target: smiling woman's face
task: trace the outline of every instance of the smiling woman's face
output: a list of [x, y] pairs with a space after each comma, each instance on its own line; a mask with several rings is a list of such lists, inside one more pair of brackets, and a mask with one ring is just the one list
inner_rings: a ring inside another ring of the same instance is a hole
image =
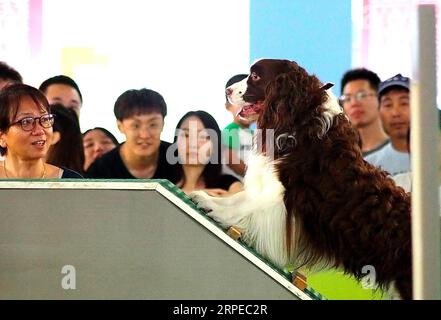
[[29, 160], [43, 158], [45, 157], [51, 144], [53, 135], [53, 131], [52, 127], [46, 128], [42, 127], [39, 120], [35, 120], [34, 128], [30, 131], [23, 130], [21, 124], [16, 122], [26, 118], [38, 118], [44, 115], [48, 114], [48, 110], [38, 105], [29, 97], [24, 96], [21, 100], [15, 117], [10, 121], [11, 125], [6, 132], [1, 133], [0, 137], [2, 141], [2, 147], [7, 147], [7, 157], [15, 157], [24, 160]]

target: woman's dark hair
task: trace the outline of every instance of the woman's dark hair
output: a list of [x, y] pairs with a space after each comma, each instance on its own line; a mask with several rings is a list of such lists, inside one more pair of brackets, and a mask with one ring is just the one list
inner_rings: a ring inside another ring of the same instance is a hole
[[60, 140], [55, 144], [50, 147], [47, 155], [46, 162], [53, 165], [70, 169], [80, 173], [83, 172], [84, 158], [83, 139], [79, 124], [78, 118], [75, 112], [71, 109], [67, 108], [60, 104], [54, 104], [50, 106], [51, 110], [51, 113], [55, 115], [55, 119], [53, 127], [53, 132], [59, 132], [60, 136]]
[[167, 114], [167, 108], [166, 104], [162, 95], [155, 91], [149, 89], [143, 88], [144, 89], [136, 90], [134, 89], [126, 91], [118, 97], [115, 103], [114, 108], [114, 113], [117, 120], [121, 121], [132, 116], [146, 113], [157, 112], [161, 114], [164, 119]]
[[[21, 103], [24, 98], [27, 97], [34, 101], [37, 106], [45, 110], [50, 114], [50, 108], [47, 100], [45, 96], [42, 92], [35, 88], [31, 86], [24, 84], [13, 84], [3, 88], [0, 92], [0, 132], [7, 132], [13, 120], [16, 116]], [[0, 154], [3, 155], [7, 154], [7, 149], [0, 146]]]
[[[187, 118], [194, 116], [201, 120], [205, 128], [215, 132], [216, 136], [216, 139], [211, 139], [213, 147], [209, 163], [205, 167], [202, 174], [206, 187], [211, 188], [216, 187], [222, 172], [221, 151], [221, 131], [215, 119], [208, 113], [199, 109], [198, 111], [191, 111], [185, 114], [179, 121], [176, 127], [175, 132], [174, 142], [176, 145], [180, 127]], [[181, 181], [181, 178], [185, 182], [185, 178], [182, 166], [179, 162], [174, 167], [177, 181]], [[178, 152], [176, 148], [175, 157], [177, 157]]]
[[101, 127], [96, 127], [87, 130], [82, 134], [84, 138], [86, 134], [92, 131], [97, 130], [101, 131], [102, 132], [109, 138], [110, 138], [113, 143], [114, 143], [116, 147], [117, 145], [118, 147], [119, 143], [115, 136], [110, 132], [106, 129]]

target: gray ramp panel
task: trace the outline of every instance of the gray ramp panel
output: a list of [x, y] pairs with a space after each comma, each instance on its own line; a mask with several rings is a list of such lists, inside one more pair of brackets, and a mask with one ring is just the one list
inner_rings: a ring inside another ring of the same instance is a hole
[[0, 299], [270, 299], [311, 299], [257, 256], [229, 237], [214, 223], [185, 202], [185, 198], [155, 180], [114, 182], [72, 181], [0, 181]]

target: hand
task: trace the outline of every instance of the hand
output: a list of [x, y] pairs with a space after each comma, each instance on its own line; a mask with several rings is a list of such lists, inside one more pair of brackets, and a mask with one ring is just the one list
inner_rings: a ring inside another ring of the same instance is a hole
[[207, 188], [209, 189], [204, 189], [201, 191], [205, 191], [208, 195], [216, 197], [219, 197], [224, 196], [228, 194], [228, 191], [224, 190], [225, 189], [215, 188]]

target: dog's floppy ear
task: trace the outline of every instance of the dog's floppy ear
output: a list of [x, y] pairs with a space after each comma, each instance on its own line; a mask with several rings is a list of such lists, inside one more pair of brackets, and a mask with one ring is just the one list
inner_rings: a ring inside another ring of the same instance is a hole
[[[288, 121], [294, 121], [287, 115], [291, 112], [290, 107], [292, 98], [298, 95], [300, 91], [295, 90], [295, 86], [291, 78], [288, 74], [288, 72], [280, 73], [273, 79], [267, 83], [265, 90], [264, 108], [261, 112], [258, 119], [258, 127], [272, 129], [276, 130], [275, 135], [287, 132]], [[293, 130], [293, 127], [288, 129]]]
[[[294, 132], [298, 135], [298, 141], [303, 141], [312, 137], [322, 137], [327, 127], [327, 122], [323, 118], [323, 105], [327, 98], [326, 90], [332, 87], [333, 83], [327, 83], [323, 85], [316, 76], [308, 74], [305, 69], [292, 62], [290, 65], [290, 70], [277, 76], [274, 81], [270, 82], [267, 88], [265, 103], [267, 107], [261, 119], [261, 127], [269, 127], [277, 129], [275, 134], [280, 134], [288, 132], [290, 134]], [[300, 135], [306, 135], [307, 137], [301, 139]]]
[[304, 120], [300, 119], [305, 109], [309, 104], [310, 97], [309, 90], [305, 90], [306, 75], [300, 67], [294, 62], [287, 61], [287, 63], [278, 75], [267, 84], [265, 95], [265, 109], [261, 114], [259, 118], [259, 127], [269, 128], [273, 128], [277, 131], [276, 134], [286, 133], [287, 132], [291, 133], [296, 130], [295, 126]]

